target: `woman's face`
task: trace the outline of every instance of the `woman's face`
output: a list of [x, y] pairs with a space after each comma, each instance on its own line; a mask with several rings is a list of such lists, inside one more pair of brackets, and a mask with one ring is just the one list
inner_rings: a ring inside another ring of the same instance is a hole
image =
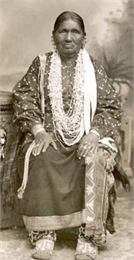
[[64, 57], [71, 57], [76, 56], [81, 48], [84, 39], [84, 35], [83, 32], [78, 23], [70, 19], [61, 23], [59, 27], [56, 31], [54, 35], [54, 39], [56, 46], [57, 49], [60, 55]]

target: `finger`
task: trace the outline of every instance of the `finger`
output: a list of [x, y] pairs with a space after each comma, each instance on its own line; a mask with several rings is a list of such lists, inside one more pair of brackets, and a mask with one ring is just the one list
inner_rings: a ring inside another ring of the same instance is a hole
[[80, 159], [81, 159], [80, 153], [78, 151], [77, 153], [77, 158]]
[[94, 155], [93, 154], [93, 150], [92, 147], [88, 147], [83, 154], [83, 157], [85, 157], [89, 155], [90, 156]]
[[83, 156], [85, 152], [85, 149], [81, 150], [77, 156], [80, 160]]
[[78, 150], [77, 153], [78, 160], [79, 159], [81, 159], [81, 156], [82, 150]]
[[91, 146], [83, 146], [83, 148], [81, 152], [80, 151], [80, 156], [83, 157], [85, 157], [86, 153], [90, 150], [91, 150]]
[[37, 146], [39, 145], [35, 144], [34, 148], [33, 146], [32, 154], [35, 156], [37, 152], [38, 148]]
[[39, 155], [43, 146], [43, 143], [36, 143], [33, 149], [32, 154], [35, 156]]
[[42, 152], [45, 152], [49, 146], [49, 143], [47, 141], [43, 146]]
[[77, 152], [77, 156], [80, 157], [81, 157], [82, 150], [78, 150]]
[[86, 146], [85, 144], [81, 145], [83, 144], [79, 145], [77, 152], [77, 156], [78, 158], [82, 156], [80, 155], [83, 154], [83, 150], [84, 152], [83, 147], [87, 147]]
[[37, 148], [33, 148], [32, 153], [35, 157], [37, 154]]
[[39, 150], [36, 148], [35, 148], [32, 153], [34, 156], [40, 155], [39, 154]]
[[57, 146], [54, 140], [52, 140], [51, 144], [55, 150], [57, 150]]
[[79, 155], [81, 157], [83, 157], [84, 153], [85, 153], [86, 149], [82, 149]]
[[42, 142], [39, 146], [37, 150], [36, 156], [37, 154], [38, 156], [41, 152], [44, 145], [44, 142]]

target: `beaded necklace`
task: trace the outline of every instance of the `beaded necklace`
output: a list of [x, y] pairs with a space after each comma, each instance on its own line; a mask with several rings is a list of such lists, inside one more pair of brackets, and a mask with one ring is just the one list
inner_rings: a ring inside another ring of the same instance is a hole
[[72, 89], [74, 82], [74, 72], [76, 64], [76, 61], [74, 61], [72, 62], [67, 65], [61, 65], [62, 79], [63, 92], [70, 92], [71, 88]]
[[66, 114], [64, 110], [63, 97], [63, 89], [62, 85], [61, 66], [61, 61], [60, 57], [57, 52], [54, 51], [51, 58], [50, 73], [49, 71], [48, 85], [50, 101], [52, 109], [53, 119], [54, 130], [56, 138], [60, 141], [58, 136], [61, 135], [60, 136], [66, 145], [70, 146], [79, 141], [83, 134], [84, 130], [83, 124], [84, 108], [84, 74], [83, 57], [82, 50], [80, 50], [77, 60], [75, 70], [73, 89], [72, 93], [72, 97], [70, 107], [67, 112]]

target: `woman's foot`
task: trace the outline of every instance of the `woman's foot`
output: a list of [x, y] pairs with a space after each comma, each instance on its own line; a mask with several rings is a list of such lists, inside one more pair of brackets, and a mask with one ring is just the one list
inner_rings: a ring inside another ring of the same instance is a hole
[[54, 247], [56, 240], [56, 235], [55, 231], [31, 231], [29, 235], [30, 237], [30, 239], [33, 245], [35, 245], [35, 247], [32, 254], [32, 258], [37, 259], [47, 260], [51, 259], [53, 252]]
[[36, 243], [36, 244], [32, 254], [32, 258], [37, 259], [42, 259], [47, 260], [51, 259], [54, 247], [55, 242], [51, 240], [44, 238], [39, 239]]
[[95, 260], [97, 256], [98, 252], [98, 247], [95, 245], [90, 241], [88, 241], [84, 238], [79, 238], [77, 244], [76, 250], [75, 257], [76, 260]]

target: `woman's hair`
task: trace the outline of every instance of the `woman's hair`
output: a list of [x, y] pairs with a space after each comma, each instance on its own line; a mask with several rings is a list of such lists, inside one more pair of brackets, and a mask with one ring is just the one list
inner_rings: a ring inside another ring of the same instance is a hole
[[84, 35], [86, 35], [85, 30], [85, 28], [83, 20], [78, 14], [74, 12], [67, 11], [62, 13], [57, 17], [57, 18], [54, 24], [53, 34], [56, 32], [62, 22], [66, 21], [71, 19], [72, 20], [78, 23], [80, 27], [83, 32]]

